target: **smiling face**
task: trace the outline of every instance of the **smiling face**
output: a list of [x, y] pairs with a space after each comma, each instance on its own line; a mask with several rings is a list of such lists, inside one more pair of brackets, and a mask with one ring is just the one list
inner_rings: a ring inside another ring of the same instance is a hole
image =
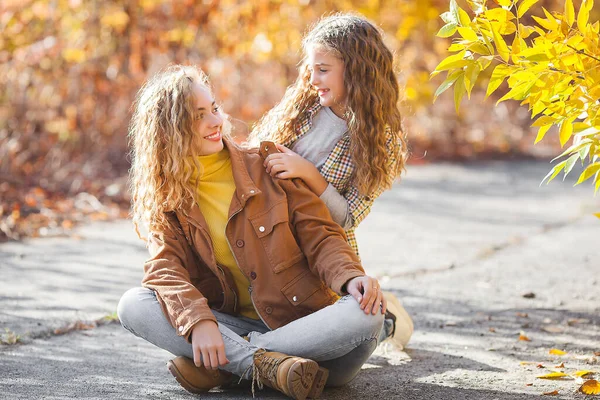
[[344, 62], [331, 51], [321, 46], [312, 46], [307, 49], [307, 62], [311, 75], [310, 83], [318, 92], [320, 102], [321, 106], [330, 107], [337, 116], [343, 117], [346, 105], [347, 97], [347, 91], [344, 82]]
[[192, 89], [196, 113], [194, 124], [194, 132], [196, 136], [194, 142], [194, 146], [197, 154], [202, 156], [216, 153], [222, 150], [224, 146], [222, 138], [222, 134], [223, 118], [217, 105], [209, 89], [202, 84], [194, 83]]

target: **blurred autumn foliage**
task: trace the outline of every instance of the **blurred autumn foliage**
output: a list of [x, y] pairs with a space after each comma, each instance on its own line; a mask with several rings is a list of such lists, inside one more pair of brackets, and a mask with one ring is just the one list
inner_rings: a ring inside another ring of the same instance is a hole
[[[295, 0], [291, 1], [261, 0], [249, 2], [233, 0], [3, 0], [0, 4], [0, 191], [0, 239], [60, 234], [82, 219], [105, 219], [126, 215], [129, 201], [127, 191], [127, 126], [135, 93], [146, 78], [169, 63], [194, 63], [206, 70], [214, 83], [216, 96], [234, 120], [235, 133], [243, 138], [251, 124], [280, 99], [285, 88], [295, 80], [301, 36], [321, 15], [338, 11], [355, 11], [371, 19], [386, 32], [386, 41], [397, 55], [399, 76], [404, 88], [404, 116], [415, 163], [442, 158], [472, 158], [502, 155], [552, 155], [556, 145], [552, 140], [533, 148], [534, 131], [529, 128], [529, 114], [516, 104], [484, 102], [485, 88], [475, 88], [469, 102], [465, 102], [457, 116], [451, 96], [441, 96], [433, 107], [431, 99], [442, 78], [429, 79], [429, 74], [444, 57], [450, 42], [437, 39], [435, 35], [443, 24], [438, 16], [448, 8], [448, 0], [354, 0]], [[549, 9], [563, 9], [560, 0], [539, 1]]]

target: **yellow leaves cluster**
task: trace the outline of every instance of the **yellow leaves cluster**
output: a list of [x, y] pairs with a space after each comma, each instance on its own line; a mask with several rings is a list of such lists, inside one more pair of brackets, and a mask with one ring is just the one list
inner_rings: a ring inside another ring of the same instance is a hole
[[[469, 96], [479, 76], [488, 76], [486, 96], [491, 96], [505, 81], [509, 89], [496, 103], [508, 100], [517, 100], [528, 106], [533, 118], [538, 117], [532, 126], [539, 128], [535, 143], [539, 142], [552, 127], [557, 127], [560, 142], [563, 147], [573, 138], [573, 143], [557, 158], [568, 157], [555, 165], [542, 182], [549, 182], [561, 172], [566, 176], [573, 168], [577, 161], [587, 165], [581, 174], [576, 185], [593, 178], [596, 193], [600, 188], [600, 22], [590, 23], [589, 18], [595, 0], [583, 0], [577, 14], [572, 0], [565, 0], [563, 12], [551, 12], [542, 7], [543, 16], [533, 16], [534, 26], [525, 25], [521, 20], [539, 0], [520, 0], [468, 1], [473, 17], [459, 7], [455, 0], [450, 0], [450, 11], [440, 15], [445, 24], [437, 34], [441, 37], [455, 37], [448, 51], [453, 53], [439, 63], [431, 76], [446, 72], [446, 78], [435, 93], [434, 99], [454, 85], [454, 98], [457, 111], [464, 95]], [[483, 72], [493, 66], [491, 74]]]

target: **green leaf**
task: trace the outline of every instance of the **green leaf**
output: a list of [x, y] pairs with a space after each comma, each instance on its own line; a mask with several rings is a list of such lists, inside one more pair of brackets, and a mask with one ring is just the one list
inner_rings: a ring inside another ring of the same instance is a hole
[[550, 171], [543, 179], [540, 184], [540, 186], [548, 179], [546, 183], [547, 184], [551, 182], [564, 168], [566, 163], [566, 160], [565, 160], [554, 166]]
[[578, 180], [575, 185], [577, 185], [585, 181], [593, 176], [599, 171], [600, 171], [600, 162], [589, 164], [586, 168], [581, 174]]
[[455, 15], [449, 11], [446, 12], [440, 15], [441, 19], [447, 24], [453, 24], [458, 25], [458, 20], [459, 19], [455, 18]]
[[484, 11], [484, 0], [466, 0], [469, 5], [472, 11], [477, 15], [478, 15]]
[[573, 2], [572, 0], [566, 0], [565, 2], [565, 6], [564, 13], [566, 21], [569, 26], [572, 26], [575, 20], [575, 13], [574, 9]]
[[560, 125], [559, 131], [559, 135], [561, 146], [561, 147], [564, 146], [571, 137], [573, 132], [573, 127], [572, 123], [573, 121], [572, 119], [568, 119], [563, 121]]
[[445, 38], [451, 36], [455, 33], [457, 29], [457, 25], [453, 23], [448, 23], [441, 28], [436, 35], [436, 36]]
[[534, 142], [534, 144], [536, 144], [540, 141], [542, 140], [546, 133], [552, 126], [553, 125], [544, 125], [546, 126], [541, 126], [538, 131], [538, 133]]
[[564, 169], [564, 174], [563, 181], [571, 171], [577, 160], [579, 160], [579, 154], [574, 154], [568, 158]]
[[524, 0], [519, 4], [517, 12], [518, 17], [520, 18], [535, 4], [540, 0]]
[[460, 24], [460, 20], [459, 9], [460, 8], [456, 2], [456, 0], [450, 0], [450, 12], [452, 15], [454, 20], [457, 25]]
[[464, 74], [459, 76], [455, 83], [454, 88], [454, 98], [455, 106], [457, 114], [459, 113], [459, 109], [461, 101], [464, 96], [466, 92], [466, 90], [464, 82]]
[[438, 88], [435, 93], [434, 96], [433, 102], [435, 102], [438, 96], [448, 89], [458, 78], [461, 74], [464, 74], [464, 71], [461, 69], [457, 69], [459, 70], [456, 70], [451, 73], [449, 72], [446, 79], [444, 81]]
[[510, 75], [511, 69], [507, 65], [503, 64], [498, 64], [494, 70], [490, 79], [486, 93], [486, 98], [496, 90], [501, 84], [504, 80], [509, 73]]
[[[558, 159], [568, 154], [572, 153], [579, 152], [580, 149], [587, 147], [589, 151], [589, 148], [593, 142], [591, 139], [585, 139], [580, 142], [575, 144], [574, 144], [564, 151], [558, 156], [554, 158], [551, 162], [553, 162]], [[585, 157], [586, 156], [580, 157], [583, 160]]]

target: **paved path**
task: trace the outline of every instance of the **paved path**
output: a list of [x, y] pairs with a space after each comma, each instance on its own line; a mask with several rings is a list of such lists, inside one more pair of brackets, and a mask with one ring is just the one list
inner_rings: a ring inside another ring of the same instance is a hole
[[[378, 349], [357, 379], [345, 388], [323, 392], [326, 399], [370, 398], [395, 399], [527, 399], [558, 389], [560, 398], [582, 399], [576, 380], [554, 381], [535, 379], [563, 362], [568, 373], [584, 369], [600, 371], [600, 325], [600, 221], [591, 214], [600, 211], [600, 200], [592, 196], [591, 186], [571, 188], [572, 182], [557, 182], [538, 187], [550, 164], [539, 162], [493, 162], [467, 165], [443, 164], [410, 167], [408, 177], [382, 196], [357, 232], [365, 269], [381, 278], [385, 288], [397, 292], [414, 318], [416, 331], [406, 353]], [[6, 342], [19, 335], [19, 345], [0, 345], [0, 398], [188, 399], [197, 398], [184, 392], [165, 369], [169, 354], [134, 337], [112, 321], [87, 330], [93, 322], [114, 313], [119, 296], [128, 288], [139, 284], [147, 252], [128, 221], [81, 226], [74, 238], [50, 238], [0, 244], [0, 333]], [[251, 395], [242, 391], [214, 392], [201, 398], [251, 399]], [[283, 398], [277, 392], [263, 391], [258, 398]], [[547, 354], [552, 347], [567, 351], [563, 357]], [[518, 340], [521, 333], [532, 341]]]

